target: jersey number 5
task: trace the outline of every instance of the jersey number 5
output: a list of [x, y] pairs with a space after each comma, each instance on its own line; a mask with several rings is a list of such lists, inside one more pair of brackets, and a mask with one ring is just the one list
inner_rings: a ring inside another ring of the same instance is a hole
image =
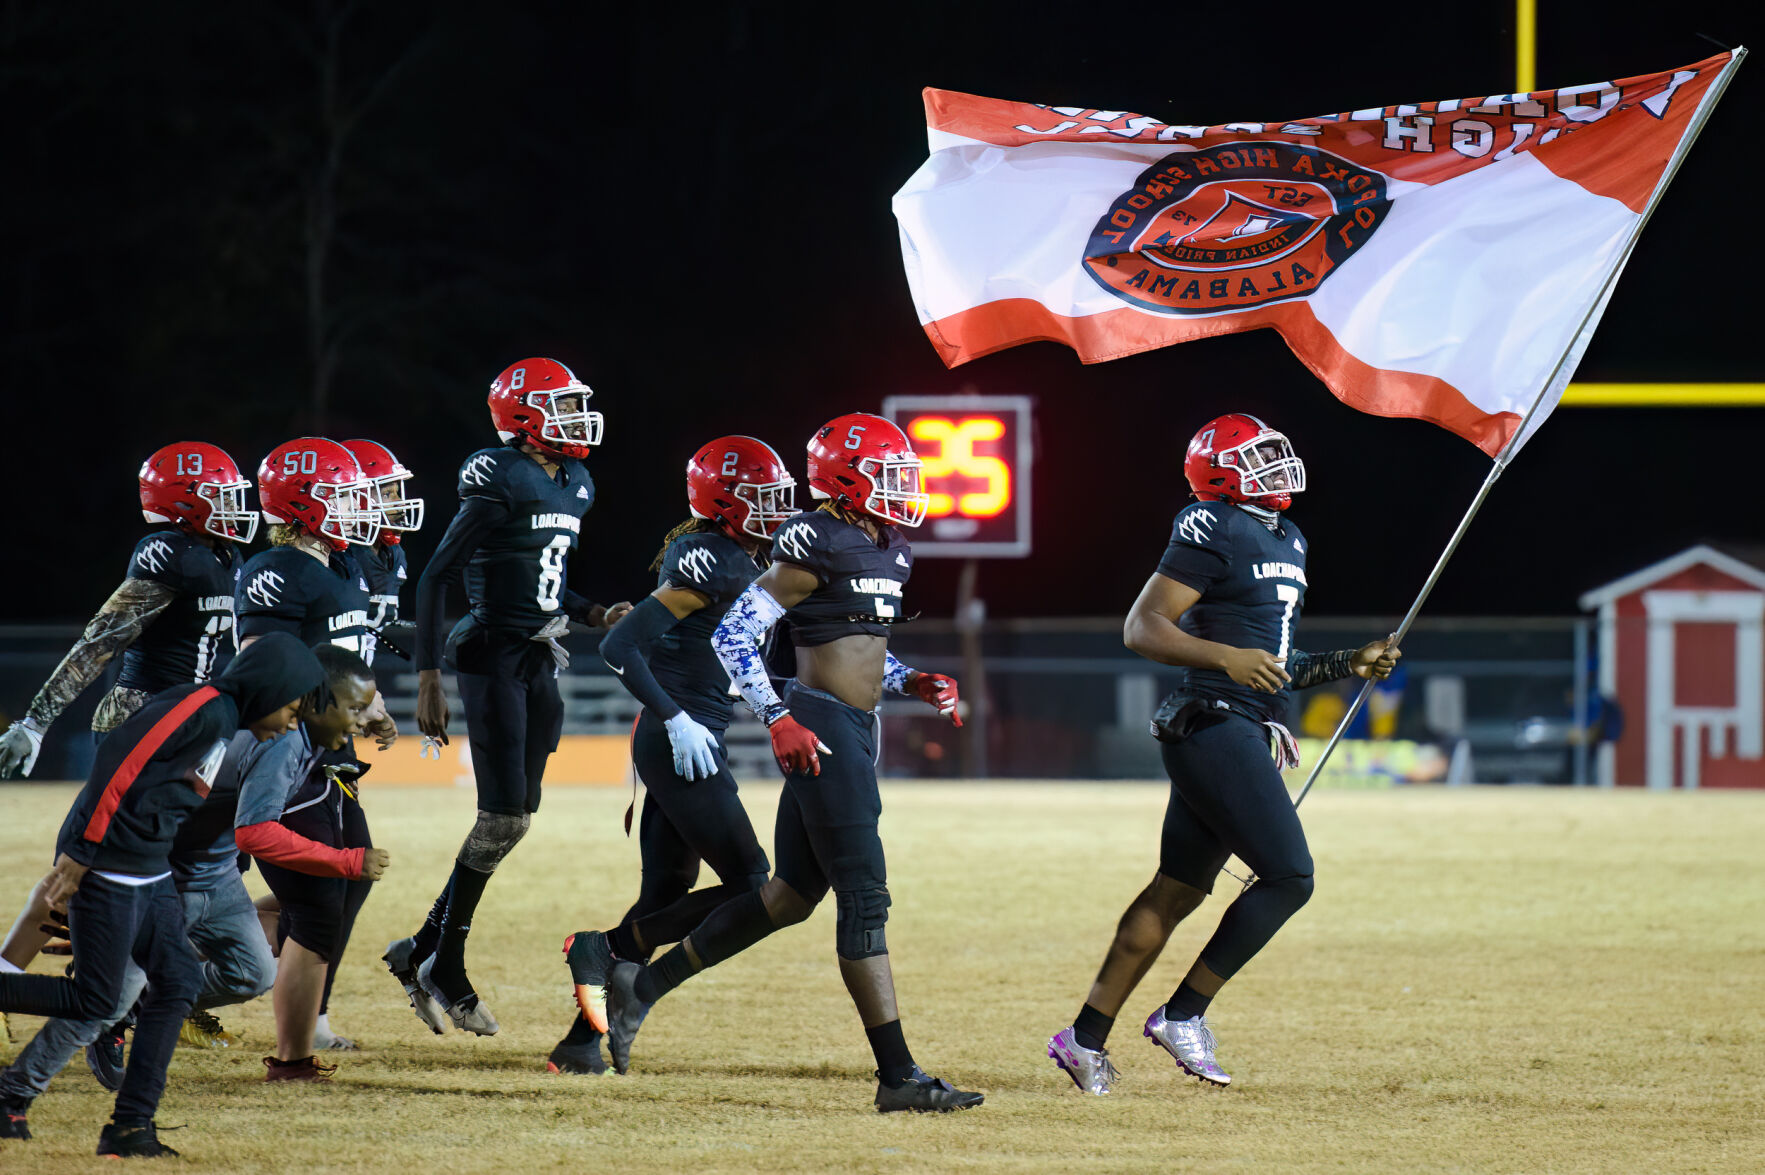
[[565, 559], [569, 544], [569, 535], [558, 535], [540, 553], [537, 601], [540, 608], [546, 612], [556, 611], [559, 606], [559, 598], [563, 588]]

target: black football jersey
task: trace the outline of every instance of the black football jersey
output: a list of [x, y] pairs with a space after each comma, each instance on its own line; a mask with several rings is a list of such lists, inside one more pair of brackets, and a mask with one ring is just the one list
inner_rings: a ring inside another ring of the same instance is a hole
[[407, 559], [402, 545], [377, 543], [353, 552], [366, 580], [369, 594], [369, 610], [368, 627], [377, 631], [399, 620], [400, 595], [408, 577]]
[[864, 529], [824, 511], [811, 511], [794, 516], [775, 533], [771, 560], [796, 564], [814, 573], [822, 585], [786, 614], [795, 647], [814, 647], [854, 634], [887, 636], [891, 625], [903, 620], [903, 590], [911, 573], [913, 557], [910, 546], [896, 527], [883, 525], [880, 540], [873, 540]]
[[118, 686], [155, 693], [174, 685], [206, 681], [222, 670], [235, 652], [234, 601], [236, 582], [242, 563], [231, 543], [218, 542], [212, 547], [181, 530], [167, 529], [148, 534], [136, 545], [125, 575], [162, 584], [177, 593], [176, 598], [146, 626], [137, 640], [123, 654]]
[[483, 625], [533, 632], [561, 614], [568, 553], [578, 545], [581, 518], [593, 504], [594, 484], [585, 466], [572, 458], [562, 461], [555, 477], [547, 475], [537, 462], [511, 447], [483, 449], [463, 462], [457, 487], [461, 498], [483, 497], [499, 502], [511, 510], [511, 519], [485, 540], [472, 555], [463, 575], [473, 618]]
[[[1178, 626], [1195, 637], [1235, 647], [1262, 649], [1282, 659], [1291, 654], [1307, 582], [1305, 572], [1307, 545], [1295, 523], [1278, 516], [1273, 530], [1254, 515], [1230, 503], [1202, 501], [1187, 505], [1176, 517], [1168, 546], [1157, 571], [1200, 592], [1202, 597], [1182, 617]], [[1290, 691], [1268, 694], [1237, 683], [1219, 670], [1186, 668], [1184, 692], [1222, 700], [1260, 719], [1282, 721]]]
[[711, 603], [682, 619], [658, 639], [649, 659], [650, 670], [663, 689], [698, 721], [717, 732], [728, 728], [734, 703], [729, 691], [730, 678], [712, 647], [711, 636], [732, 603], [762, 572], [759, 564], [738, 542], [719, 532], [695, 532], [677, 537], [665, 550], [658, 578], [658, 587], [691, 589], [710, 598]]
[[362, 571], [350, 552], [332, 552], [328, 562], [323, 564], [304, 551], [284, 545], [257, 553], [242, 568], [236, 604], [241, 639], [276, 631], [292, 633], [310, 646], [329, 642], [361, 654], [368, 629], [370, 588]]

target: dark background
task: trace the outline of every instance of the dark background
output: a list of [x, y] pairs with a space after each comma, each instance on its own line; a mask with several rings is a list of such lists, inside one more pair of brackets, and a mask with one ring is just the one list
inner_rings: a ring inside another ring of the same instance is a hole
[[[1403, 610], [1489, 465], [1473, 446], [1431, 425], [1363, 416], [1339, 404], [1268, 331], [1210, 340], [1087, 368], [1052, 343], [1022, 347], [946, 372], [915, 322], [888, 199], [924, 158], [922, 85], [1046, 103], [1125, 108], [1189, 124], [1289, 117], [1512, 88], [1512, 9], [1493, 6], [1144, 5], [726, 6], [722, 9], [291, 3], [276, 5], [7, 5], [0, 20], [0, 106], [6, 126], [0, 322], [7, 441], [0, 476], [7, 521], [0, 618], [84, 619], [120, 577], [139, 528], [133, 476], [148, 451], [181, 438], [218, 442], [251, 474], [267, 448], [306, 431], [381, 439], [415, 470], [431, 521], [408, 545], [419, 568], [453, 512], [453, 473], [466, 453], [492, 442], [483, 392], [502, 366], [531, 354], [558, 357], [596, 388], [608, 438], [589, 463], [599, 485], [573, 584], [600, 599], [637, 596], [661, 534], [684, 514], [681, 467], [697, 443], [730, 430], [767, 437], [801, 473], [801, 444], [820, 421], [900, 392], [1031, 393], [1038, 401], [1035, 557], [985, 566], [980, 585], [994, 615], [1120, 614], [1154, 565], [1184, 491], [1179, 453], [1199, 423], [1225, 410], [1254, 411], [1286, 429], [1310, 467], [1311, 491], [1294, 507], [1316, 550], [1309, 612], [1362, 615]], [[1429, 613], [1568, 613], [1579, 593], [1699, 540], [1754, 541], [1765, 410], [1559, 410], [1502, 480], [1436, 594]], [[1759, 138], [1765, 65], [1743, 68], [1642, 241], [1578, 376], [1582, 380], [1765, 381], [1760, 357]], [[1538, 83], [1546, 88], [1674, 68], [1752, 38], [1761, 20], [1738, 3], [1661, 5], [1644, 20], [1543, 0]], [[915, 579], [916, 608], [948, 614], [957, 565], [926, 560]]]

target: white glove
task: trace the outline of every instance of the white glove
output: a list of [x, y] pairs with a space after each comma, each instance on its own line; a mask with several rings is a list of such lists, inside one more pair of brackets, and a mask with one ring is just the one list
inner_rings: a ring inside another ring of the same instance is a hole
[[0, 737], [0, 778], [28, 776], [34, 766], [40, 752], [45, 729], [28, 717], [13, 723]]
[[420, 760], [432, 758], [439, 762], [442, 757], [442, 745], [439, 740], [427, 735], [422, 735], [419, 751]]
[[664, 722], [671, 746], [674, 770], [688, 781], [711, 778], [718, 770], [716, 758], [717, 745], [715, 735], [684, 711]]

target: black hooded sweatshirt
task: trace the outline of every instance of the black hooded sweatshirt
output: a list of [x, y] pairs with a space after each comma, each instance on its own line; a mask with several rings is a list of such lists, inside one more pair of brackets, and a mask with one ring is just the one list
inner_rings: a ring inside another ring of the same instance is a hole
[[316, 655], [294, 636], [280, 633], [263, 635], [235, 657], [223, 673], [206, 684], [179, 685], [158, 694], [109, 735], [97, 751], [92, 775], [63, 822], [56, 851], [94, 869], [149, 877], [169, 871], [168, 856], [180, 824], [206, 797], [228, 741], [236, 731], [319, 688], [325, 677]]

